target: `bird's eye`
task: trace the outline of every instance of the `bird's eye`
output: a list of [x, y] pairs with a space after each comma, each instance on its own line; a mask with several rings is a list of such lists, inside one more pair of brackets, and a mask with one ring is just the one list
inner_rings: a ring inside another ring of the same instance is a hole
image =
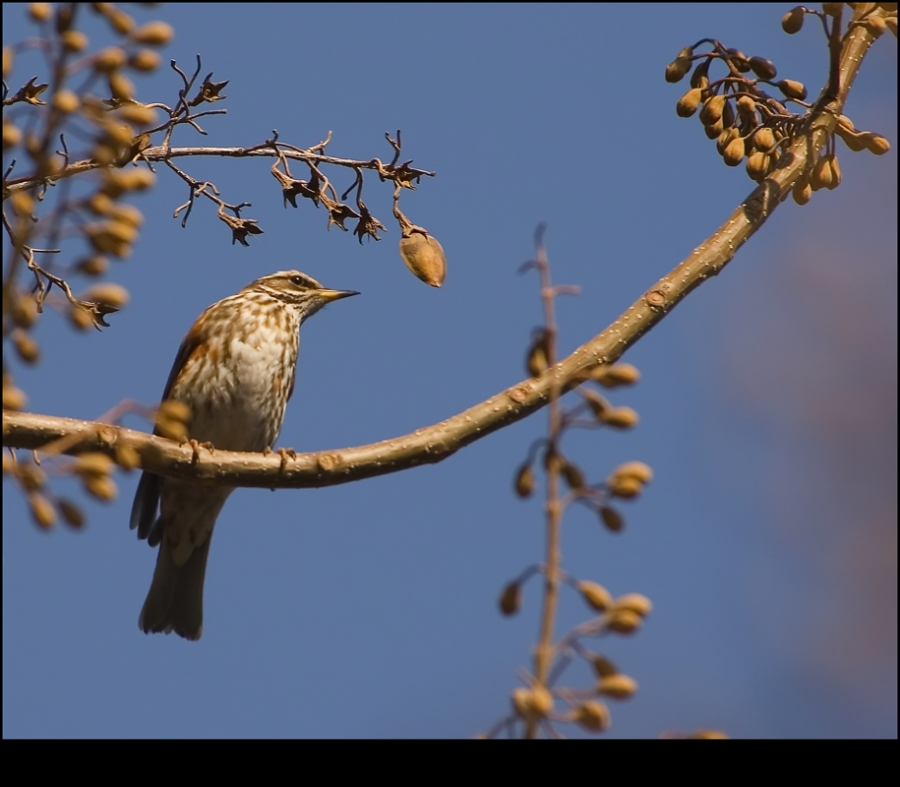
[[303, 285], [303, 281], [301, 277], [299, 276], [292, 276], [290, 280], [291, 280], [291, 282], [298, 286], [302, 286]]

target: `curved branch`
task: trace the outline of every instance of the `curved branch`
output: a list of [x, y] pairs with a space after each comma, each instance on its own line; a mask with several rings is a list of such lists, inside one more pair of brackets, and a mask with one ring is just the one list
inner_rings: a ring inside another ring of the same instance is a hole
[[841, 56], [841, 86], [836, 100], [824, 90], [808, 117], [809, 128], [798, 134], [779, 162], [780, 166], [753, 191], [716, 232], [645, 293], [610, 326], [539, 377], [526, 380], [442, 422], [401, 437], [369, 445], [295, 456], [255, 454], [191, 448], [165, 439], [114, 426], [59, 417], [3, 411], [3, 446], [36, 450], [65, 435], [72, 438], [65, 452], [103, 451], [114, 457], [117, 442], [125, 440], [140, 452], [143, 468], [163, 475], [186, 478], [217, 485], [280, 488], [320, 487], [359, 480], [441, 461], [463, 447], [525, 417], [547, 404], [552, 384], [562, 384], [565, 390], [576, 384], [585, 371], [597, 365], [614, 362], [659, 321], [693, 289], [721, 271], [789, 193], [794, 184], [815, 161], [816, 153], [834, 130], [850, 86], [874, 37], [864, 26], [854, 26], [848, 34]]

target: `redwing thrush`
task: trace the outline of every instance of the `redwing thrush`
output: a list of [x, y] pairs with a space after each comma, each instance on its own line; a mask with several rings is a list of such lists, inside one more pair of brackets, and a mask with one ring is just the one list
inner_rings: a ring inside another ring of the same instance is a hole
[[[234, 295], [213, 304], [202, 313], [183, 340], [161, 399], [179, 401], [191, 407], [188, 437], [219, 449], [257, 452], [273, 446], [282, 426], [286, 405], [294, 389], [299, 342], [299, 328], [303, 321], [331, 301], [359, 293], [324, 288], [317, 281], [297, 271], [283, 271], [259, 278]], [[138, 621], [143, 632], [173, 632], [194, 641], [202, 634], [202, 596], [207, 559], [215, 521], [233, 487], [205, 486], [143, 472], [132, 507], [130, 526], [138, 529], [138, 537], [159, 548], [153, 580]]]

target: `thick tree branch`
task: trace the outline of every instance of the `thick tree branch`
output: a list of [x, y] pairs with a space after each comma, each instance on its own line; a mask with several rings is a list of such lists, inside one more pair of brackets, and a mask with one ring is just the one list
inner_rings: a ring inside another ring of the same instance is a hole
[[809, 113], [807, 129], [800, 131], [776, 168], [744, 201], [715, 233], [629, 307], [613, 324], [539, 377], [526, 380], [440, 423], [397, 438], [370, 445], [309, 454], [300, 454], [294, 459], [283, 456], [194, 449], [164, 439], [109, 425], [51, 416], [3, 411], [3, 446], [37, 449], [63, 436], [79, 436], [65, 452], [103, 451], [114, 457], [117, 441], [128, 440], [141, 454], [143, 468], [168, 476], [193, 478], [205, 484], [277, 488], [321, 487], [354, 481], [443, 460], [461, 448], [534, 412], [545, 405], [557, 374], [564, 387], [572, 387], [584, 372], [596, 365], [613, 363], [697, 286], [718, 274], [789, 193], [795, 183], [814, 162], [816, 154], [834, 130], [851, 84], [874, 37], [864, 25], [850, 28], [841, 54], [840, 87], [836, 101], [825, 90]]

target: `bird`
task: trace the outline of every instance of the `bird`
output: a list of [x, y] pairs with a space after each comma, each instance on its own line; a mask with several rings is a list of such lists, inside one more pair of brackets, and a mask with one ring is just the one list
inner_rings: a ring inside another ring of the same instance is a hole
[[[280, 432], [287, 403], [294, 391], [301, 324], [329, 302], [359, 294], [355, 291], [327, 289], [311, 277], [293, 269], [260, 277], [236, 293], [209, 306], [197, 319], [182, 342], [163, 392], [162, 401], [177, 401], [189, 406], [188, 438], [216, 449], [257, 452], [271, 449]], [[152, 583], [139, 617], [139, 628], [146, 633], [173, 632], [188, 640], [198, 640], [202, 635], [204, 578], [213, 530], [218, 516], [234, 487], [200, 485], [187, 479], [174, 479], [143, 471], [131, 510], [130, 527], [152, 547], [159, 547]]]

